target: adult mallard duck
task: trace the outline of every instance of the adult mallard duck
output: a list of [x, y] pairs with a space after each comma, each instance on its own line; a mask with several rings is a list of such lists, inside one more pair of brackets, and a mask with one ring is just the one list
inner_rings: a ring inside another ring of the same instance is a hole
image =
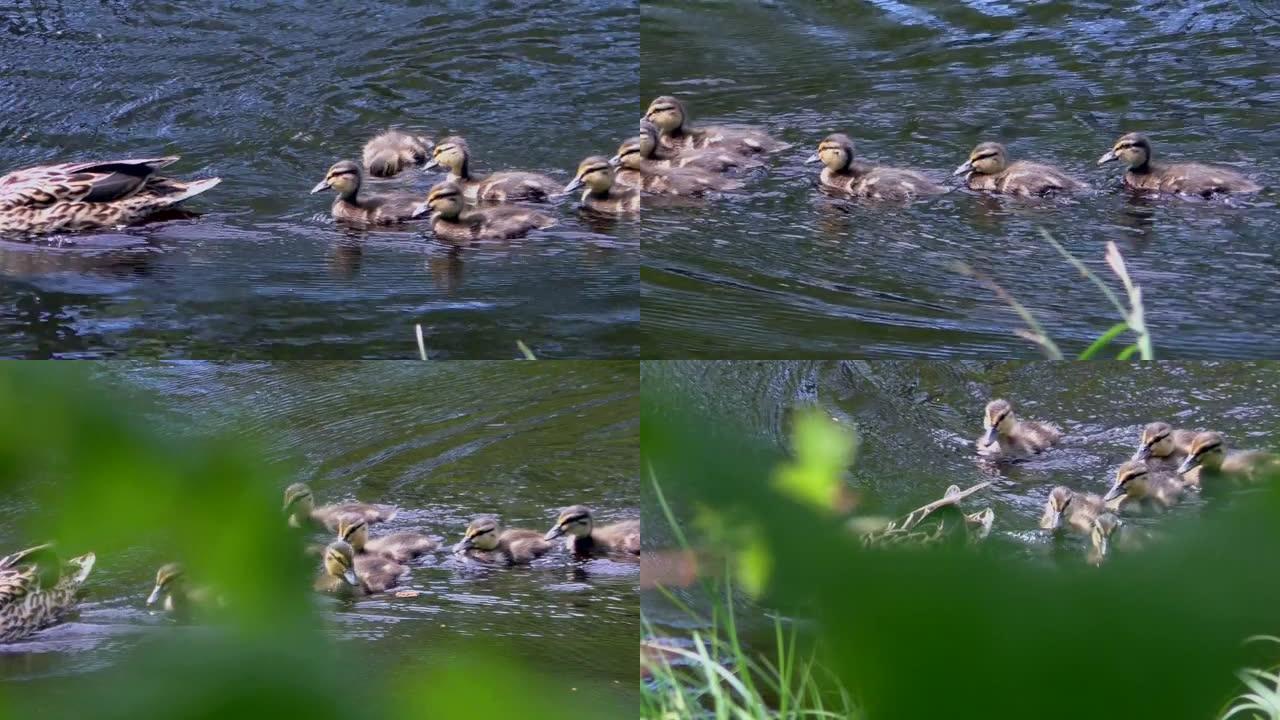
[[994, 142], [984, 142], [974, 148], [966, 161], [955, 170], [953, 175], [963, 175], [969, 189], [1027, 196], [1034, 195], [1044, 195], [1057, 192], [1072, 192], [1085, 190], [1088, 186], [1053, 166], [1022, 161], [1009, 164], [1006, 149], [1002, 144]]
[[554, 525], [544, 536], [546, 540], [554, 540], [561, 537], [566, 537], [566, 546], [570, 552], [581, 555], [588, 555], [594, 552], [618, 552], [640, 555], [641, 549], [640, 520], [627, 520], [599, 527], [595, 526], [591, 512], [585, 505], [574, 505], [561, 510]]
[[1258, 192], [1261, 187], [1243, 175], [1231, 169], [1195, 163], [1166, 164], [1154, 162], [1149, 140], [1140, 133], [1129, 133], [1120, 137], [1109, 151], [1098, 160], [1098, 166], [1117, 160], [1123, 163], [1127, 169], [1123, 179], [1124, 185], [1132, 189], [1203, 196], [1208, 197], [1217, 194]]
[[1121, 465], [1117, 471], [1115, 482], [1103, 497], [1110, 509], [1121, 510], [1151, 506], [1160, 509], [1166, 509], [1176, 504], [1181, 498], [1184, 488], [1183, 482], [1173, 473], [1152, 470], [1143, 462], [1130, 460]]
[[608, 161], [617, 167], [614, 181], [620, 185], [656, 194], [691, 196], [698, 196], [711, 192], [741, 189], [743, 183], [713, 172], [693, 167], [658, 167], [643, 157], [640, 139], [630, 139], [621, 144], [617, 154]]
[[450, 179], [459, 184], [467, 198], [472, 200], [498, 202], [521, 201], [545, 201], [558, 194], [559, 184], [553, 179], [545, 175], [522, 171], [503, 171], [484, 177], [473, 175], [470, 166], [470, 154], [467, 142], [461, 137], [454, 136], [442, 139], [432, 152], [432, 159], [427, 163], [426, 168], [442, 167], [449, 171]]
[[397, 129], [388, 129], [368, 141], [362, 150], [362, 158], [365, 170], [373, 177], [391, 177], [410, 167], [424, 164], [430, 156], [433, 145], [430, 138], [405, 132]]
[[338, 538], [350, 544], [357, 556], [364, 554], [379, 556], [400, 563], [406, 563], [437, 548], [438, 544], [435, 540], [423, 534], [411, 532], [401, 532], [370, 538], [367, 521], [362, 518], [343, 517], [339, 523]]
[[438, 238], [453, 242], [464, 242], [474, 240], [501, 240], [521, 237], [536, 229], [544, 229], [556, 225], [554, 217], [529, 209], [513, 205], [502, 205], [467, 208], [464, 202], [464, 191], [461, 184], [454, 180], [447, 180], [432, 187], [425, 202], [415, 210], [415, 217], [431, 213], [432, 229]]
[[76, 605], [78, 592], [92, 569], [96, 559], [92, 552], [62, 563], [54, 552], [52, 544], [43, 544], [0, 558], [0, 643], [13, 642], [58, 622]]
[[32, 167], [12, 172], [0, 178], [0, 234], [29, 235], [79, 231], [129, 224], [208, 190], [221, 182], [220, 178], [184, 181], [156, 175], [156, 171], [179, 160], [178, 156], [157, 158], [97, 161]]
[[805, 162], [812, 163], [821, 162], [824, 166], [819, 179], [822, 186], [846, 195], [870, 199], [903, 200], [921, 196], [945, 193], [947, 189], [937, 184], [921, 173], [907, 169], [873, 166], [855, 162], [853, 143], [845, 134], [837, 133], [828, 136], [819, 144], [817, 152]]
[[855, 518], [850, 524], [853, 530], [858, 533], [865, 547], [922, 546], [941, 544], [963, 544], [986, 539], [994, 523], [994, 511], [990, 508], [967, 514], [960, 509], [959, 502], [990, 486], [991, 482], [985, 482], [963, 490], [956, 485], [949, 486], [941, 499], [933, 501], [912, 511], [898, 520], [887, 522], [865, 517]]
[[1061, 431], [1053, 425], [1032, 421], [1016, 419], [1009, 401], [997, 399], [987, 403], [984, 414], [985, 433], [977, 440], [978, 453], [982, 455], [1013, 458], [1029, 456], [1043, 451], [1055, 444], [1061, 438]]
[[620, 188], [615, 185], [615, 171], [610, 161], [602, 156], [591, 156], [581, 162], [573, 180], [563, 189], [566, 194], [585, 187], [580, 200], [581, 207], [603, 213], [614, 214], [624, 214], [635, 213], [640, 210], [640, 192], [633, 188]]
[[354, 595], [384, 592], [398, 585], [399, 579], [407, 570], [404, 566], [383, 558], [368, 558], [364, 563], [359, 559], [350, 545], [337, 539], [324, 548], [322, 566], [324, 572], [316, 579], [314, 587], [319, 591]]
[[526, 564], [548, 552], [552, 546], [541, 534], [533, 530], [514, 528], [503, 529], [495, 517], [479, 517], [471, 521], [465, 531], [463, 539], [453, 546], [453, 552], [483, 563], [512, 565]]
[[1187, 486], [1206, 488], [1206, 477], [1209, 485], [1216, 485], [1218, 481], [1225, 480], [1235, 484], [1256, 481], [1267, 471], [1280, 472], [1280, 459], [1270, 453], [1259, 451], [1227, 451], [1223, 437], [1219, 432], [1199, 432], [1193, 440], [1183, 461], [1176, 471]]
[[412, 220], [420, 203], [420, 196], [406, 192], [385, 193], [363, 192], [364, 176], [361, 166], [353, 161], [339, 161], [327, 171], [325, 178], [312, 188], [311, 195], [330, 189], [337, 191], [330, 211], [335, 219], [371, 225], [386, 225]]
[[283, 511], [288, 514], [289, 524], [293, 527], [312, 529], [322, 529], [335, 533], [342, 518], [362, 519], [371, 524], [392, 519], [397, 511], [393, 507], [355, 502], [340, 503], [316, 507], [313, 491], [305, 483], [293, 483], [284, 490]]
[[1152, 422], [1143, 428], [1138, 446], [1132, 459], [1145, 462], [1154, 469], [1172, 469], [1177, 467], [1187, 455], [1197, 433], [1191, 430], [1175, 429], [1166, 422]]
[[716, 146], [739, 153], [751, 154], [774, 152], [789, 146], [772, 138], [765, 132], [752, 128], [735, 128], [719, 126], [695, 127], [688, 126], [688, 115], [682, 102], [673, 96], [660, 96], [652, 101], [643, 117], [654, 125], [660, 133], [660, 141], [665, 147], [678, 151]]

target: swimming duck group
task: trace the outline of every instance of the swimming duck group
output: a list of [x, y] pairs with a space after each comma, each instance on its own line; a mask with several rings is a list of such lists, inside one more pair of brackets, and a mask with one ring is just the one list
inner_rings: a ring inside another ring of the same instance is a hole
[[[311, 488], [296, 482], [284, 491], [284, 510], [290, 527], [330, 535], [328, 543], [311, 551], [321, 557], [314, 587], [319, 591], [355, 596], [391, 591], [399, 585], [412, 561], [440, 549], [438, 540], [415, 531], [372, 535], [369, 527], [395, 518], [396, 508], [351, 501], [317, 506]], [[591, 510], [581, 504], [563, 508], [548, 531], [503, 527], [495, 516], [477, 517], [468, 524], [460, 541], [451, 548], [452, 553], [470, 562], [496, 566], [524, 565], [559, 548], [579, 559], [600, 556], [636, 557], [640, 554], [640, 520], [628, 520], [606, 525], [596, 525]], [[43, 544], [0, 558], [0, 643], [14, 642], [61, 621], [77, 605], [83, 584], [96, 563], [92, 553], [63, 561], [49, 544]], [[181, 619], [189, 619], [199, 612], [213, 610], [224, 602], [212, 589], [190, 582], [181, 563], [167, 563], [157, 570], [154, 585], [145, 605], [159, 608]]]
[[[1262, 451], [1228, 451], [1222, 433], [1174, 428], [1166, 422], [1153, 422], [1143, 427], [1133, 456], [1120, 465], [1106, 492], [1101, 495], [1064, 486], [1054, 487], [1049, 493], [1040, 522], [1041, 528], [1055, 533], [1065, 531], [1090, 537], [1090, 562], [1099, 562], [1106, 556], [1111, 536], [1122, 526], [1121, 514], [1167, 509], [1178, 503], [1189, 492], [1215, 493], [1226, 487], [1247, 483], [1260, 478], [1267, 471], [1280, 470], [1280, 458]], [[1009, 401], [997, 399], [987, 404], [984, 413], [984, 433], [975, 441], [979, 455], [998, 460], [1026, 458], [1050, 450], [1062, 437], [1061, 431], [1051, 424], [1017, 418]]]

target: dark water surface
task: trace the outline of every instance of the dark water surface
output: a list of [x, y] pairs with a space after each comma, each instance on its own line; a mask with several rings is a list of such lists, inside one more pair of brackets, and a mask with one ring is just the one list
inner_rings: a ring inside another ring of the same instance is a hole
[[[321, 501], [349, 498], [398, 505], [400, 513], [385, 529], [423, 531], [452, 544], [475, 514], [497, 513], [511, 526], [549, 529], [559, 506], [587, 503], [604, 521], [635, 517], [638, 511], [638, 375], [635, 362], [590, 362], [340, 363], [117, 365], [101, 369], [103, 383], [164, 401], [155, 420], [179, 435], [235, 434], [266, 444], [270, 463], [298, 469], [297, 477], [309, 481]], [[520, 569], [479, 567], [439, 552], [413, 563], [406, 586], [422, 593], [414, 599], [377, 595], [334, 610], [332, 624], [360, 677], [387, 679], [462, 641], [475, 650], [497, 652], [573, 683], [585, 696], [634, 703], [638, 620], [638, 563], [600, 558], [582, 562], [557, 552]], [[41, 680], [102, 670], [153, 634], [200, 631], [175, 625], [143, 609], [158, 565], [170, 559], [154, 548], [140, 548], [124, 557], [100, 557], [88, 584], [90, 596], [74, 621], [0, 649], [0, 680]], [[21, 498], [0, 499], [0, 547], [11, 548], [25, 540], [14, 536], [25, 506]]]
[[[423, 228], [360, 232], [337, 227], [328, 214], [331, 197], [307, 194], [334, 161], [358, 156], [365, 139], [392, 124], [431, 134], [460, 133], [469, 139], [479, 171], [529, 168], [567, 181], [583, 156], [612, 150], [635, 126], [639, 15], [635, 0], [580, 0], [572, 2], [386, 2], [187, 3], [107, 1], [0, 4], [0, 171], [72, 159], [182, 155], [172, 173], [185, 177], [221, 176], [224, 183], [188, 205], [202, 216], [75, 238], [77, 249], [43, 249], [0, 242], [0, 354], [8, 356], [310, 357], [416, 357], [415, 322], [424, 324], [430, 353], [437, 358], [517, 358], [517, 339], [544, 357], [630, 357], [639, 353], [637, 283], [639, 243], [637, 223], [581, 219], [567, 200], [553, 210], [561, 224], [524, 240], [459, 249], [439, 243]], [[412, 173], [390, 185], [424, 191], [440, 176]]]
[[[1280, 218], [1274, 189], [1242, 203], [1136, 198], [1118, 188], [1120, 169], [1094, 165], [1122, 131], [1148, 132], [1159, 158], [1228, 164], [1270, 186], [1280, 181], [1280, 13], [1273, 4], [1252, 1], [1166, 2], [971, 0], [876, 0], [845, 3], [745, 2], [647, 2], [642, 5], [641, 95], [644, 102], [663, 92], [684, 97], [694, 123], [756, 123], [793, 144], [742, 192], [696, 209], [653, 209], [646, 213], [642, 286], [646, 357], [769, 357], [1036, 356], [1035, 347], [1011, 334], [1018, 321], [1002, 301], [952, 268], [958, 260], [984, 270], [1032, 310], [1071, 355], [1120, 319], [1096, 288], [1083, 280], [1035, 231], [1042, 226], [1096, 271], [1113, 280], [1102, 259], [1106, 241], [1116, 241], [1143, 290], [1157, 354], [1166, 357], [1271, 357], [1280, 352], [1280, 266], [1275, 257]], [[802, 164], [826, 133], [848, 132], [866, 162], [921, 168], [940, 180], [949, 176], [979, 140], [1003, 140], [1013, 157], [1056, 164], [1097, 189], [1073, 200], [1021, 201], [960, 191], [908, 206], [838, 201], [816, 191], [817, 167]]]
[[[1118, 363], [935, 362], [901, 361], [893, 362], [649, 362], [643, 366], [645, 393], [672, 391], [732, 426], [740, 427], [766, 445], [787, 448], [787, 412], [798, 406], [816, 405], [841, 422], [856, 428], [861, 441], [857, 462], [849, 477], [867, 512], [895, 518], [940, 497], [951, 483], [966, 487], [985, 481], [995, 483], [964, 505], [970, 512], [989, 505], [996, 514], [991, 540], [1016, 551], [1048, 555], [1055, 548], [1037, 524], [1050, 489], [1058, 484], [1101, 494], [1109, 488], [1118, 466], [1133, 454], [1143, 424], [1161, 419], [1177, 427], [1220, 430], [1230, 448], [1280, 450], [1280, 367], [1274, 363], [1218, 362], [1155, 363], [1136, 370]], [[1022, 417], [1055, 423], [1065, 432], [1061, 445], [1029, 461], [998, 467], [976, 458], [973, 441], [982, 433], [983, 406], [993, 397], [1007, 398]], [[669, 547], [675, 544], [650, 492], [645, 494], [646, 547]], [[680, 626], [688, 620], [655, 594], [646, 594], [644, 611], [654, 619]], [[1139, 537], [1159, 529], [1162, 517], [1125, 515], [1125, 522]], [[1199, 513], [1205, 503], [1193, 493], [1171, 511], [1171, 515]], [[1084, 562], [1084, 539], [1072, 538], [1066, 562]]]

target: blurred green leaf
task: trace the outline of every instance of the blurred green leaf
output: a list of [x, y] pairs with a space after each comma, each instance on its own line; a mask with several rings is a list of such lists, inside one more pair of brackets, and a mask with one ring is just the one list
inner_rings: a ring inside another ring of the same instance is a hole
[[833, 421], [816, 408], [806, 408], [795, 413], [792, 427], [791, 442], [794, 460], [780, 465], [774, 473], [774, 486], [782, 493], [820, 510], [839, 510], [844, 492], [844, 474], [854, 460], [857, 443], [854, 431]]

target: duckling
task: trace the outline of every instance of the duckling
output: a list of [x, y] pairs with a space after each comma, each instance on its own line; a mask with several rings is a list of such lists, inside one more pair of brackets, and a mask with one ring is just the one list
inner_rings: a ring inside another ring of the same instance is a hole
[[420, 203], [419, 196], [409, 193], [360, 193], [364, 176], [360, 165], [352, 161], [340, 161], [329, 169], [324, 179], [311, 189], [312, 195], [330, 188], [338, 192], [332, 205], [332, 214], [335, 219], [374, 225], [394, 224], [412, 219]]
[[220, 183], [220, 177], [185, 182], [155, 174], [158, 170], [179, 161], [178, 155], [158, 158], [112, 160], [37, 166], [11, 172], [0, 178], [0, 234], [30, 235], [82, 231], [132, 223], [207, 191]]
[[608, 161], [619, 168], [615, 172], [615, 182], [620, 185], [658, 194], [697, 196], [713, 191], [737, 190], [743, 186], [741, 182], [704, 170], [692, 167], [660, 168], [646, 161], [642, 155], [639, 139], [632, 139], [623, 143], [614, 157]]
[[[751, 158], [714, 146], [698, 150], [685, 150], [677, 155], [662, 148], [657, 127], [648, 120], [642, 119], [640, 123], [640, 133], [636, 139], [634, 149], [638, 154], [638, 158], [631, 160], [644, 168], [693, 168], [714, 173], [722, 173], [735, 170], [743, 170], [761, 167], [764, 163], [756, 158]], [[617, 165], [622, 161], [621, 154], [611, 158], [611, 163]]]
[[1090, 537], [1090, 547], [1086, 557], [1089, 564], [1098, 565], [1105, 559], [1109, 551], [1111, 540], [1123, 525], [1119, 517], [1110, 512], [1105, 512], [1092, 519], [1089, 533]]
[[78, 603], [78, 592], [94, 566], [96, 555], [90, 553], [73, 558], [65, 563], [60, 562], [51, 544], [43, 544], [0, 558], [0, 643], [14, 642], [59, 622]]
[[368, 523], [362, 518], [343, 517], [339, 523], [338, 538], [350, 544], [358, 557], [364, 554], [378, 556], [400, 563], [406, 563], [437, 548], [438, 543], [430, 537], [415, 532], [399, 532], [373, 538], [369, 538]]
[[1034, 421], [1023, 421], [1016, 418], [1008, 401], [996, 398], [987, 404], [984, 415], [984, 426], [986, 430], [977, 442], [979, 454], [984, 455], [1008, 457], [1022, 457], [1040, 453], [1053, 445], [1061, 438], [1061, 431], [1054, 426]]
[[1202, 196], [1206, 198], [1216, 194], [1257, 192], [1262, 188], [1238, 172], [1225, 168], [1194, 163], [1167, 164], [1152, 162], [1152, 151], [1149, 141], [1143, 134], [1134, 132], [1123, 135], [1114, 143], [1113, 147], [1098, 160], [1098, 166], [1118, 160], [1128, 168], [1123, 178], [1124, 185], [1133, 189]]
[[374, 177], [393, 177], [409, 167], [422, 165], [430, 155], [433, 144], [429, 137], [411, 134], [397, 129], [388, 129], [369, 140], [365, 145], [362, 152], [363, 165], [367, 173]]
[[652, 101], [644, 115], [659, 131], [661, 143], [668, 148], [680, 151], [717, 146], [742, 154], [752, 154], [773, 152], [785, 148], [786, 144], [775, 140], [762, 131], [749, 128], [731, 128], [720, 126], [693, 128], [687, 125], [687, 113], [682, 102], [673, 96], [660, 96]]
[[640, 520], [627, 520], [601, 527], [595, 527], [590, 510], [583, 505], [574, 505], [561, 510], [555, 524], [543, 537], [547, 540], [553, 540], [567, 535], [566, 546], [570, 552], [582, 555], [590, 554], [594, 551], [621, 552], [639, 555], [641, 551]]
[[1224, 439], [1219, 432], [1199, 432], [1193, 440], [1185, 458], [1176, 470], [1187, 486], [1203, 487], [1202, 480], [1207, 477], [1212, 481], [1223, 478], [1237, 482], [1258, 480], [1263, 472], [1280, 470], [1280, 459], [1269, 453], [1258, 451], [1226, 451]]
[[1052, 531], [1062, 530], [1064, 519], [1068, 529], [1081, 534], [1089, 534], [1092, 530], [1094, 521], [1106, 511], [1105, 500], [1096, 494], [1076, 492], [1065, 486], [1056, 486], [1049, 494], [1040, 523], [1040, 528]]
[[345, 517], [352, 519], [362, 519], [369, 523], [385, 522], [393, 518], [397, 511], [393, 507], [355, 502], [341, 503], [316, 507], [313, 492], [305, 483], [293, 483], [284, 490], [283, 510], [288, 513], [290, 526], [299, 528], [316, 529], [324, 529], [330, 532], [336, 532], [340, 521]]
[[463, 242], [473, 240], [497, 240], [521, 237], [533, 230], [549, 228], [556, 224], [556, 220], [550, 216], [518, 206], [506, 205], [466, 209], [464, 205], [464, 190], [457, 181], [447, 180], [432, 187], [425, 202], [415, 210], [415, 217], [432, 212], [432, 229], [439, 239], [455, 242]]
[[1179, 501], [1183, 492], [1183, 483], [1172, 474], [1153, 471], [1143, 462], [1130, 460], [1121, 465], [1117, 472], [1116, 479], [1110, 489], [1103, 497], [1109, 509], [1120, 510], [1135, 506], [1154, 506], [1160, 509], [1167, 509]]
[[946, 188], [936, 184], [919, 172], [897, 168], [871, 166], [854, 161], [854, 144], [845, 134], [836, 133], [828, 136], [819, 144], [817, 152], [808, 159], [807, 163], [821, 162], [824, 166], [820, 176], [820, 183], [825, 187], [856, 197], [893, 200], [903, 200], [924, 195], [947, 193]]
[[148, 607], [153, 606], [163, 598], [163, 610], [182, 620], [190, 619], [196, 610], [203, 609], [221, 602], [209, 588], [193, 588], [188, 586], [184, 567], [179, 563], [168, 563], [157, 570], [154, 588], [145, 602]]
[[1145, 462], [1154, 469], [1174, 469], [1185, 458], [1197, 433], [1191, 430], [1175, 429], [1165, 422], [1154, 422], [1144, 426], [1137, 449], [1132, 459]]
[[470, 172], [468, 143], [461, 137], [454, 136], [442, 139], [432, 152], [432, 157], [425, 169], [442, 167], [450, 172], [449, 179], [459, 183], [467, 199], [481, 201], [501, 202], [520, 201], [545, 201], [558, 194], [559, 185], [555, 180], [545, 175], [520, 171], [509, 171], [499, 172], [483, 178], [475, 176]]
[[581, 207], [604, 213], [619, 214], [637, 213], [640, 208], [640, 192], [633, 188], [617, 188], [614, 183], [615, 175], [614, 170], [608, 159], [601, 156], [591, 156], [581, 162], [573, 180], [563, 189], [566, 194], [585, 186], [580, 201]]
[[526, 564], [548, 552], [552, 546], [538, 531], [514, 528], [503, 529], [494, 517], [481, 517], [472, 520], [466, 529], [463, 539], [452, 548], [453, 552], [484, 563], [512, 565]]
[[395, 587], [406, 570], [404, 566], [378, 557], [375, 562], [361, 562], [350, 545], [339, 539], [326, 546], [323, 556], [323, 574], [315, 580], [314, 588], [319, 591], [346, 594], [371, 594], [385, 591]]
[[1047, 165], [1018, 161], [1008, 165], [1006, 148], [997, 142], [984, 142], [974, 148], [967, 161], [958, 167], [952, 175], [964, 175], [967, 186], [971, 189], [1026, 196], [1046, 194], [1061, 191], [1073, 192], [1087, 189], [1085, 184], [1070, 177], [1057, 168]]

